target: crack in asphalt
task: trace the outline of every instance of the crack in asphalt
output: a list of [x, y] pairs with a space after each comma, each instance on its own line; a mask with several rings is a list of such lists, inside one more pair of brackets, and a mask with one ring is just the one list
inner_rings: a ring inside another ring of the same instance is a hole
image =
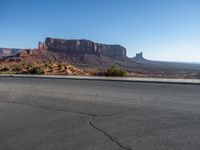
[[[64, 112], [77, 114], [86, 115], [92, 117], [104, 117], [118, 115], [116, 114], [125, 113], [123, 112], [119, 112], [107, 114], [96, 114], [83, 112], [77, 111], [72, 111], [64, 109], [58, 109], [57, 107], [57, 109], [45, 106], [39, 105], [30, 104], [29, 102], [29, 104], [25, 103], [7, 101], [5, 102], [6, 101], [1, 101], [0, 103], [9, 104], [22, 105], [32, 107], [48, 110], [56, 112]], [[131, 149], [126, 147], [123, 145], [108, 133], [102, 129], [99, 128], [95, 126], [92, 122], [93, 119], [91, 117], [88, 122], [89, 125], [96, 130], [102, 133], [107, 137], [113, 142], [121, 148], [125, 150], [131, 150]]]
[[132, 150], [132, 149], [127, 147], [123, 145], [118, 141], [111, 135], [102, 129], [99, 128], [92, 123], [92, 120], [94, 119], [89, 119], [89, 120], [88, 124], [96, 130], [102, 133], [107, 137], [113, 142], [121, 148], [125, 150]]
[[84, 115], [95, 117], [101, 117], [112, 116], [116, 114], [118, 113], [104, 114], [96, 114], [83, 112], [77, 111], [72, 111], [64, 109], [54, 108], [49, 107], [40, 105], [36, 105], [32, 104], [28, 103], [30, 104], [25, 103], [13, 102], [9, 102], [1, 101], [0, 103], [10, 104], [21, 105], [33, 107], [37, 108], [44, 109], [57, 112], [65, 112]]

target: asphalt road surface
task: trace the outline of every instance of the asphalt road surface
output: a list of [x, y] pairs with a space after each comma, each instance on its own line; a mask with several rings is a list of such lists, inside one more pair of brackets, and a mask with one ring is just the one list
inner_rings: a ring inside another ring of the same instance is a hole
[[34, 79], [18, 78], [0, 77], [0, 150], [200, 150], [200, 85], [169, 84], [153, 83], [124, 82], [104, 81], [57, 79]]

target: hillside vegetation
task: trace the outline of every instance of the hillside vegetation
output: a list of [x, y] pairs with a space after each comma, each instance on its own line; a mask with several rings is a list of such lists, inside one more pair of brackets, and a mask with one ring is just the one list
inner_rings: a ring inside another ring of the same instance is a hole
[[69, 64], [61, 63], [44, 63], [38, 64], [40, 63], [36, 63], [30, 64], [32, 63], [25, 63], [20, 62], [16, 63], [0, 63], [0, 73], [9, 74], [36, 74], [53, 75], [85, 75], [84, 71], [73, 66]]

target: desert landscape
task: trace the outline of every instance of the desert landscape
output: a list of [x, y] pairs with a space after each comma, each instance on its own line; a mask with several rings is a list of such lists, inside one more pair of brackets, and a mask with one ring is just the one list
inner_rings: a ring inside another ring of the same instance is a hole
[[143, 53], [137, 53], [134, 58], [130, 58], [127, 56], [127, 52], [126, 48], [120, 45], [99, 44], [89, 40], [79, 39], [74, 40], [70, 40], [54, 38], [47, 37], [44, 42], [38, 42], [38, 47], [32, 49], [0, 48], [0, 74], [33, 74], [56, 75], [78, 75], [85, 76], [83, 75], [92, 76], [117, 76], [140, 77], [179, 78], [193, 78], [200, 79], [200, 64], [184, 63], [155, 61], [149, 60], [143, 57]]

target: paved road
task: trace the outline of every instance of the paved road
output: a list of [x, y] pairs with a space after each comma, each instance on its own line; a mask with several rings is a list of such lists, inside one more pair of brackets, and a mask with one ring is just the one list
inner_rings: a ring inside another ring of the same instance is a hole
[[61, 79], [34, 79], [18, 78], [0, 77], [0, 150], [102, 150], [195, 150], [199, 150], [200, 144], [200, 85], [167, 84], [155, 83], [122, 82], [106, 81], [93, 81]]

